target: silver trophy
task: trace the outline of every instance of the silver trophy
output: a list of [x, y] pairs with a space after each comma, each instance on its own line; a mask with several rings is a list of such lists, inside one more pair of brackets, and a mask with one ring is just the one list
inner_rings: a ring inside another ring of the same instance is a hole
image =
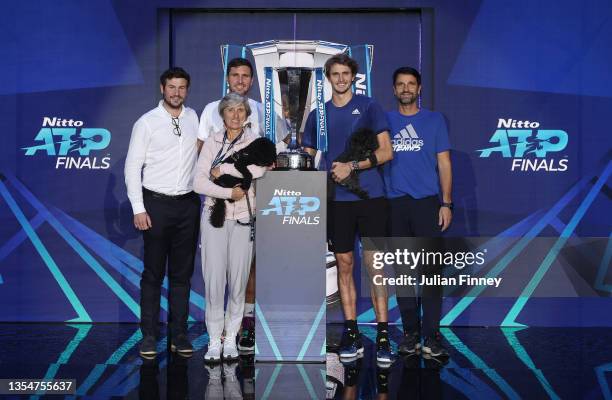
[[287, 130], [290, 134], [290, 141], [288, 145], [288, 151], [280, 152], [277, 157], [276, 168], [280, 170], [314, 170], [314, 161], [312, 156], [303, 150], [299, 148], [297, 138], [299, 126], [301, 128], [306, 113], [309, 109], [308, 105], [310, 82], [313, 69], [301, 67], [284, 67], [276, 69], [278, 76], [280, 86], [283, 117]]
[[330, 90], [325, 91], [324, 87], [329, 85], [323, 78], [322, 67], [330, 56], [347, 51], [348, 46], [331, 42], [299, 40], [289, 41], [273, 40], [245, 45], [253, 53], [265, 115], [264, 122], [264, 134], [270, 139], [278, 143], [290, 137], [286, 151], [280, 151], [277, 158], [277, 169], [288, 170], [315, 170], [314, 158], [300, 148], [299, 135], [303, 130], [306, 119], [311, 110], [317, 109], [318, 118], [322, 118], [321, 107], [330, 96]]

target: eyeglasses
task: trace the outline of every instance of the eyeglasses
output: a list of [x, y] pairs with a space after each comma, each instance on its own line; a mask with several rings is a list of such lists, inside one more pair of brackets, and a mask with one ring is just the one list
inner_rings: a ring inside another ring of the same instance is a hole
[[179, 118], [177, 117], [172, 117], [172, 125], [174, 126], [173, 131], [174, 135], [181, 137], [181, 130], [179, 124]]

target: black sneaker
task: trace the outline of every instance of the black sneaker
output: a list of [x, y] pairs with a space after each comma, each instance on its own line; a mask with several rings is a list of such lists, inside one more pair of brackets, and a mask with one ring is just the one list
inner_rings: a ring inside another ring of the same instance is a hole
[[426, 338], [423, 347], [423, 352], [428, 354], [434, 357], [448, 357], [448, 353], [444, 346], [442, 345], [441, 341], [441, 337], [439, 333], [437, 333], [434, 335]]
[[191, 356], [194, 350], [192, 345], [188, 339], [186, 334], [182, 333], [177, 335], [172, 339], [171, 348], [171, 352], [176, 352], [182, 356]]
[[339, 355], [342, 361], [347, 359], [351, 360], [362, 355], [364, 351], [364, 347], [362, 342], [360, 333], [357, 331], [350, 331], [345, 329], [343, 332], [339, 351]]
[[151, 335], [146, 335], [143, 339], [140, 345], [139, 352], [142, 357], [146, 359], [154, 359], [157, 354], [157, 342], [155, 337]]
[[420, 336], [418, 332], [414, 332], [410, 333], [405, 333], [402, 341], [398, 348], [399, 353], [404, 354], [412, 354], [419, 350], [421, 346], [420, 340]]
[[377, 366], [380, 368], [386, 368], [390, 367], [394, 360], [394, 355], [392, 350], [388, 339], [385, 335], [377, 338], [376, 343], [377, 341], [377, 349], [376, 356]]
[[443, 355], [436, 357], [429, 355], [431, 354], [423, 353], [424, 368], [438, 372], [445, 366], [449, 363], [449, 357]]
[[255, 325], [254, 318], [250, 317], [244, 317], [243, 320], [243, 328], [240, 339], [238, 345], [238, 351], [245, 353], [250, 353], [254, 352], [255, 348]]

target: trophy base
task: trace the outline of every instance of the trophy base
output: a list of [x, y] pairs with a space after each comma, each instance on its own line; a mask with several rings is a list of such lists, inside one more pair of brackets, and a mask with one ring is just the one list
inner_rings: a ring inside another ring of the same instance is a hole
[[292, 170], [307, 171], [311, 171], [315, 170], [314, 165], [314, 160], [312, 156], [306, 152], [301, 150], [294, 150], [292, 151], [282, 152], [278, 154], [276, 164], [275, 170], [284, 171]]

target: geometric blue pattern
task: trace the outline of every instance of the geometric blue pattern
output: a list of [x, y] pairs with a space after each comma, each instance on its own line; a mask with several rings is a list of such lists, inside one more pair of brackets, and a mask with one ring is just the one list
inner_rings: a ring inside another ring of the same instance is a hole
[[535, 364], [525, 348], [520, 343], [516, 335], [516, 332], [526, 328], [502, 328], [502, 332], [508, 341], [509, 345], [513, 348], [516, 354], [520, 359], [536, 377], [551, 399], [558, 400], [561, 398], [555, 393], [553, 388], [546, 378], [541, 370], [537, 368]]
[[473, 366], [483, 371], [502, 391], [509, 399], [520, 399], [520, 397], [504, 378], [502, 378], [497, 371], [491, 368], [484, 362], [482, 358], [477, 355], [472, 351], [455, 335], [451, 329], [447, 328], [441, 328], [440, 332], [451, 346], [471, 361]]
[[562, 93], [587, 96], [612, 97], [612, 82], [607, 74], [612, 68], [612, 9], [608, 0], [593, 0], [584, 5], [571, 0], [518, 0], [507, 2], [492, 0], [484, 0], [474, 21], [448, 78], [448, 84], [500, 89], [508, 89], [535, 92]]
[[[38, 251], [42, 259], [78, 316], [66, 322], [90, 322], [95, 321], [87, 311], [87, 307], [77, 296], [73, 286], [66, 277], [66, 268], [77, 268], [77, 266], [58, 265], [36, 231], [47, 223], [71, 247], [78, 256], [132, 313], [134, 322], [138, 320], [140, 312], [139, 305], [129, 292], [139, 291], [140, 275], [143, 269], [142, 261], [56, 208], [50, 209], [34, 196], [14, 175], [6, 174], [6, 182], [0, 182], [0, 194], [19, 222], [22, 228], [0, 247], [0, 261], [13, 253], [25, 241], [30, 241]], [[17, 203], [16, 198], [5, 184], [9, 184], [25, 200], [27, 205], [34, 208], [36, 212], [35, 216], [28, 221], [21, 208]], [[190, 301], [196, 309], [204, 311], [204, 297], [192, 290], [190, 296]], [[109, 266], [124, 278], [119, 281], [109, 273], [105, 265]], [[162, 293], [160, 306], [167, 312], [168, 305], [166, 296]], [[82, 278], [78, 283], [81, 288], [90, 283]], [[162, 287], [167, 290], [168, 282], [166, 277]], [[194, 317], [190, 315], [188, 321], [195, 321]], [[107, 304], [113, 304], [113, 300], [109, 299]], [[130, 288], [124, 288], [126, 282]], [[103, 260], [106, 264], [100, 262], [99, 258]]]
[[[573, 234], [576, 227], [596, 198], [602, 192], [612, 173], [612, 162], [608, 162], [603, 169], [597, 170], [590, 174], [586, 174], [577, 182], [553, 205], [545, 212], [536, 211], [515, 225], [500, 233], [497, 237], [515, 237], [519, 240], [510, 248], [500, 247], [500, 242], [505, 246], [509, 245], [509, 241], [503, 240], [493, 246], [489, 245], [496, 242], [494, 237], [483, 246], [489, 251], [488, 256], [492, 259], [504, 255], [486, 275], [488, 277], [496, 277], [516, 258], [525, 250], [530, 242], [539, 235], [548, 226], [554, 224], [558, 227], [561, 223], [558, 218], [561, 213], [567, 211], [585, 189], [592, 183], [589, 191], [585, 194], [581, 203], [576, 209], [569, 223], [563, 226], [558, 240], [554, 245], [538, 270], [526, 284], [523, 294], [507, 312], [500, 326], [526, 326], [518, 323], [514, 320], [519, 314], [549, 267], [559, 253], [567, 239], [573, 237], [576, 241], [581, 239]], [[451, 326], [458, 317], [469, 308], [486, 288], [482, 286], [475, 286], [441, 317], [441, 326]], [[599, 290], [609, 291], [612, 285], [603, 285], [603, 280], [612, 259], [612, 240], [609, 240], [594, 282], [593, 287]], [[375, 311], [370, 307], [358, 315], [358, 323], [375, 323]], [[397, 307], [397, 301], [392, 295], [389, 300], [389, 312], [394, 311]], [[399, 324], [402, 320], [395, 321]]]
[[543, 278], [564, 245], [572, 234], [577, 225], [593, 202], [612, 173], [612, 161], [610, 161], [593, 186], [579, 206], [558, 239], [553, 245], [550, 251], [546, 256], [537, 270], [513, 306], [508, 313], [501, 326], [525, 326], [516, 322], [516, 318], [525, 305], [525, 304]]

